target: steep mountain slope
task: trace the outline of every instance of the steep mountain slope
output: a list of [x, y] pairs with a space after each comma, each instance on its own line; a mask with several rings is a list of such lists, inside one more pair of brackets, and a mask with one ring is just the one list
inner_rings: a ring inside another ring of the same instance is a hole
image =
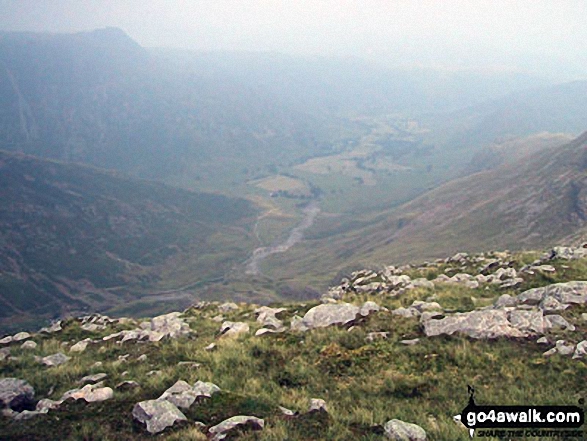
[[496, 142], [485, 147], [475, 154], [469, 165], [465, 169], [464, 174], [466, 175], [495, 168], [501, 165], [510, 164], [520, 160], [522, 158], [527, 157], [543, 149], [561, 146], [573, 140], [573, 136], [561, 133], [555, 133], [543, 132], [524, 137], [513, 137]]
[[0, 319], [7, 322], [42, 316], [58, 315], [64, 311], [101, 310], [118, 306], [165, 287], [172, 288], [182, 283], [195, 282], [221, 276], [235, 261], [244, 260], [250, 243], [244, 227], [256, 211], [248, 201], [213, 194], [193, 193], [145, 181], [140, 181], [78, 165], [58, 163], [0, 151], [0, 304]]
[[[324, 273], [328, 266], [331, 279], [339, 271], [347, 270], [358, 264], [376, 264], [383, 261], [400, 263], [434, 257], [458, 251], [477, 251], [490, 248], [505, 248], [518, 249], [544, 247], [565, 240], [580, 240], [587, 231], [587, 132], [564, 146], [544, 149], [528, 158], [490, 170], [452, 181], [386, 213], [358, 217], [352, 225], [337, 224], [337, 218], [319, 217], [315, 228], [307, 233], [306, 240], [286, 255], [276, 256], [271, 262], [271, 275], [286, 278], [302, 273], [308, 279], [322, 277], [323, 287], [329, 282]], [[327, 233], [338, 229], [338, 233], [333, 235]]]

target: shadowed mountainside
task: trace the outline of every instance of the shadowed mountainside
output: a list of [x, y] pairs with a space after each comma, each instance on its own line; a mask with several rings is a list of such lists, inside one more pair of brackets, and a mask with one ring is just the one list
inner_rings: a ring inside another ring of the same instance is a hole
[[[36, 316], [53, 316], [65, 311], [104, 310], [129, 301], [156, 289], [163, 282], [178, 284], [184, 281], [179, 274], [183, 267], [194, 281], [220, 275], [237, 259], [245, 260], [249, 246], [247, 233], [243, 228], [256, 212], [248, 201], [212, 194], [194, 193], [151, 182], [133, 179], [84, 166], [54, 162], [0, 151], [0, 303], [0, 318], [9, 319], [18, 313], [19, 320]], [[222, 242], [232, 253], [231, 257], [221, 253], [215, 247]]]

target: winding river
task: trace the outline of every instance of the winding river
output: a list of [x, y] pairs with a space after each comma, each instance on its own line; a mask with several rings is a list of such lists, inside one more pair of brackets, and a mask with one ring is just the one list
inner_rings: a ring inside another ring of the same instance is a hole
[[304, 217], [300, 224], [293, 228], [286, 240], [282, 243], [265, 247], [261, 247], [254, 250], [252, 256], [248, 261], [246, 265], [245, 273], [249, 275], [256, 275], [260, 274], [259, 266], [262, 261], [272, 254], [283, 253], [285, 252], [302, 239], [304, 231], [313, 225], [316, 217], [320, 211], [317, 201], [312, 201], [303, 209]]

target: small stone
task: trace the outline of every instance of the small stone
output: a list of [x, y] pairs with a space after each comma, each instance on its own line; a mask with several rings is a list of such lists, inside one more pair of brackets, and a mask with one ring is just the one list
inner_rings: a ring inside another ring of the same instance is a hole
[[137, 358], [137, 361], [143, 362], [147, 360], [148, 358], [149, 357], [145, 354], [143, 354]]
[[82, 384], [90, 383], [92, 384], [97, 383], [107, 378], [109, 376], [105, 373], [99, 373], [97, 374], [85, 376], [78, 381]]
[[389, 334], [389, 332], [371, 332], [369, 333], [368, 333], [365, 339], [368, 342], [372, 342], [376, 340], [387, 339]]
[[549, 342], [547, 338], [543, 336], [544, 337], [540, 337], [536, 342], [538, 344], [548, 344]]
[[420, 340], [418, 339], [420, 338], [414, 338], [416, 339], [406, 340], [401, 340], [400, 343], [405, 345], [412, 346], [418, 344]]
[[179, 367], [185, 367], [195, 369], [200, 367], [201, 365], [201, 364], [196, 362], [190, 361], [181, 361], [177, 363]]
[[328, 412], [327, 406], [326, 402], [322, 399], [313, 398], [310, 400], [310, 404], [308, 412], [312, 412], [321, 411]]
[[208, 345], [204, 348], [206, 351], [212, 351], [216, 349], [216, 344], [214, 343], [212, 343]]
[[296, 413], [291, 410], [281, 406], [278, 406], [278, 407], [283, 415], [290, 416], [294, 416], [295, 414]]
[[162, 371], [160, 370], [152, 370], [148, 372], [145, 374], [148, 376], [158, 376], [162, 374]]
[[135, 389], [140, 387], [139, 383], [135, 382], [137, 381], [128, 380], [127, 381], [123, 381], [117, 384], [115, 387], [117, 390], [124, 391]]

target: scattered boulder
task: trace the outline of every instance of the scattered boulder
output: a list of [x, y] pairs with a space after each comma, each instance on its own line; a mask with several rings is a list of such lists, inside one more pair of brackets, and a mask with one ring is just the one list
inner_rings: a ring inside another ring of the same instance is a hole
[[426, 441], [426, 433], [423, 428], [415, 424], [403, 422], [404, 421], [393, 419], [384, 424], [384, 430], [387, 438], [397, 441]]
[[166, 400], [150, 400], [137, 403], [134, 407], [132, 413], [134, 419], [146, 425], [147, 431], [152, 434], [160, 433], [168, 427], [173, 425], [176, 421], [187, 421], [187, 419], [183, 413], [173, 404]]
[[285, 308], [271, 308], [266, 306], [262, 306], [254, 311], [258, 315], [257, 320], [264, 328], [270, 328], [276, 330], [283, 330], [284, 328], [283, 322], [276, 317], [276, 315], [285, 311]]
[[61, 399], [63, 401], [69, 398], [73, 398], [75, 400], [83, 399], [87, 402], [95, 402], [104, 401], [113, 398], [113, 390], [109, 387], [101, 387], [101, 383], [96, 384], [88, 384], [80, 389], [73, 389], [64, 393]]
[[92, 340], [90, 338], [86, 338], [86, 339], [80, 341], [73, 345], [69, 350], [71, 352], [84, 352], [86, 349], [88, 345]]
[[213, 441], [221, 440], [226, 438], [228, 432], [239, 426], [246, 426], [251, 428], [254, 430], [262, 430], [264, 427], [264, 420], [253, 416], [248, 416], [238, 415], [240, 416], [235, 416], [223, 421], [219, 424], [214, 426], [209, 429], [209, 434], [213, 435], [211, 439]]
[[583, 340], [577, 344], [573, 358], [574, 359], [584, 358], [587, 354], [587, 340]]
[[236, 336], [242, 333], [248, 333], [250, 329], [249, 325], [244, 322], [237, 322], [226, 321], [221, 325], [220, 332], [221, 336]]
[[218, 308], [219, 312], [223, 313], [227, 313], [231, 311], [238, 310], [239, 308], [240, 307], [236, 304], [232, 302], [228, 302], [218, 306]]
[[34, 389], [27, 381], [15, 378], [2, 378], [0, 381], [0, 408], [8, 408], [19, 412], [27, 408], [32, 407], [35, 393]]
[[402, 340], [401, 339], [400, 343], [408, 346], [412, 346], [418, 344], [420, 340], [419, 338], [414, 338], [416, 339]]
[[36, 348], [37, 347], [37, 343], [32, 340], [27, 340], [29, 341], [25, 341], [21, 346], [22, 349], [27, 349], [31, 350]]
[[215, 393], [222, 391], [216, 384], [209, 382], [204, 382], [199, 380], [194, 384], [193, 389], [197, 396], [201, 396], [210, 397]]
[[182, 380], [179, 380], [172, 386], [165, 391], [157, 400], [165, 400], [170, 402], [179, 408], [189, 409], [192, 404], [193, 404], [197, 397], [192, 388], [188, 383]]
[[31, 336], [32, 335], [27, 332], [19, 332], [12, 337], [12, 342], [17, 342], [25, 340], [31, 337]]
[[105, 373], [99, 373], [97, 374], [85, 376], [84, 377], [80, 379], [79, 383], [84, 384], [94, 384], [99, 382], [107, 378], [109, 376]]
[[49, 367], [53, 367], [58, 366], [67, 362], [72, 358], [70, 357], [69, 357], [60, 352], [58, 353], [41, 358], [41, 363]]
[[198, 381], [192, 386], [188, 383], [182, 380], [178, 380], [175, 384], [165, 391], [157, 400], [165, 400], [170, 402], [179, 408], [189, 409], [199, 396], [210, 397], [221, 390], [218, 386], [213, 383]]
[[36, 405], [35, 410], [39, 412], [45, 413], [49, 411], [49, 410], [53, 410], [58, 408], [62, 402], [63, 401], [56, 401], [46, 398], [44, 398], [39, 401]]

